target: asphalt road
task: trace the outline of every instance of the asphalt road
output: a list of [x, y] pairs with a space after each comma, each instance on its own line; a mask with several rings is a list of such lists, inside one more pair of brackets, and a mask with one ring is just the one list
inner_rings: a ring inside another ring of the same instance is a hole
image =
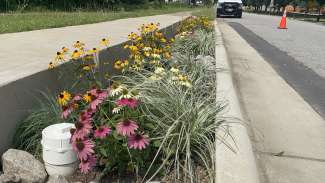
[[323, 25], [289, 19], [287, 19], [287, 25], [288, 29], [284, 30], [277, 29], [281, 17], [264, 15], [260, 15], [244, 13], [242, 19], [228, 18], [219, 19], [219, 21], [225, 21], [233, 28], [254, 48], [267, 60], [278, 73], [292, 87], [325, 119], [325, 26]]

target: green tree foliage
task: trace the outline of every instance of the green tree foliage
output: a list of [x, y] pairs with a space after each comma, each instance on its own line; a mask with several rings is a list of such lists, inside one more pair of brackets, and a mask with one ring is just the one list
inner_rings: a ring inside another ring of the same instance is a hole
[[[0, 11], [4, 11], [27, 10], [41, 9], [50, 10], [54, 10], [71, 11], [83, 9], [90, 10], [106, 9], [113, 10], [118, 9], [124, 7], [133, 7], [131, 6], [137, 7], [139, 6], [144, 7], [148, 5], [149, 3], [153, 3], [154, 0], [0, 0]], [[161, 0], [155, 0], [158, 1], [164, 2]]]

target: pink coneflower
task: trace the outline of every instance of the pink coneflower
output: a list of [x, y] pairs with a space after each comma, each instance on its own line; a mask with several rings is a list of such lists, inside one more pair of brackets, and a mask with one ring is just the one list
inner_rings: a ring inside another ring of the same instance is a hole
[[93, 147], [94, 149], [94, 143], [87, 139], [79, 140], [81, 139], [76, 139], [76, 140], [72, 142], [72, 146], [73, 150], [77, 152], [78, 158], [81, 160], [88, 160], [86, 159], [94, 153]]
[[63, 110], [61, 114], [61, 118], [65, 119], [70, 115], [73, 110], [73, 108], [69, 106], [63, 106], [62, 109]]
[[137, 149], [141, 150], [146, 148], [146, 147], [149, 143], [149, 141], [148, 136], [140, 134], [135, 134], [137, 135], [132, 135], [128, 137], [128, 144], [129, 148], [133, 149]]
[[138, 100], [133, 98], [121, 98], [123, 99], [119, 99], [116, 103], [117, 105], [122, 106], [127, 106], [133, 109], [134, 108], [138, 105]]
[[135, 134], [135, 130], [139, 129], [138, 128], [138, 126], [136, 122], [131, 120], [126, 120], [119, 122], [116, 127], [118, 135], [119, 134], [125, 136], [129, 136]]
[[89, 94], [90, 92], [93, 96], [97, 97], [100, 90], [94, 87], [94, 88], [89, 91]]
[[102, 100], [106, 99], [108, 96], [108, 91], [104, 90], [102, 92], [101, 90], [98, 94], [98, 98]]
[[78, 121], [75, 124], [76, 130], [74, 134], [75, 137], [78, 138], [83, 138], [87, 136], [91, 131], [93, 127], [91, 123], [88, 122]]
[[79, 121], [83, 123], [91, 123], [92, 121], [92, 111], [88, 110], [86, 112], [84, 111], [80, 113], [79, 117]]
[[109, 127], [105, 126], [101, 126], [95, 130], [94, 135], [97, 139], [98, 138], [102, 139], [106, 137], [111, 131], [111, 129]]
[[95, 111], [96, 110], [98, 105], [103, 102], [101, 101], [103, 100], [101, 100], [97, 98], [93, 100], [90, 104], [90, 109], [94, 110]]
[[72, 100], [75, 101], [79, 101], [83, 98], [79, 95], [81, 94], [78, 94], [74, 96]]
[[90, 104], [90, 108], [93, 110], [96, 110], [98, 106], [99, 105], [106, 99], [108, 95], [107, 91], [103, 91], [97, 90], [96, 97]]
[[96, 166], [96, 164], [97, 160], [95, 156], [90, 156], [86, 159], [88, 160], [83, 160], [80, 162], [79, 167], [81, 172], [86, 174], [87, 173]]

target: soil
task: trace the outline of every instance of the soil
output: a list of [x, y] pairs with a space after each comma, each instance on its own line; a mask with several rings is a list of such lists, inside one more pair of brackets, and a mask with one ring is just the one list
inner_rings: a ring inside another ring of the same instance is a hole
[[[87, 174], [83, 174], [79, 171], [78, 170], [75, 174], [67, 178], [68, 181], [74, 183], [88, 183], [92, 181], [98, 182], [101, 183], [137, 183], [135, 176], [131, 175], [127, 175], [123, 176], [123, 178], [116, 176], [112, 175], [108, 175], [104, 177], [99, 181], [100, 173], [99, 171], [94, 171]], [[203, 167], [198, 166], [195, 171], [196, 175], [195, 176], [197, 179], [199, 183], [210, 183], [209, 180], [207, 172], [202, 168]], [[175, 176], [174, 172], [171, 172], [171, 173], [158, 182], [163, 183], [183, 183], [186, 182], [182, 179], [176, 179]]]

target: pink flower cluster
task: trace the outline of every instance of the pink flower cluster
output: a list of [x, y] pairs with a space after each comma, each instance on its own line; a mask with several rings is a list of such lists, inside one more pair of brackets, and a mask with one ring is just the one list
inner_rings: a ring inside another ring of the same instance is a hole
[[[93, 98], [92, 102], [89, 105], [87, 109], [80, 113], [78, 119], [75, 123], [75, 129], [70, 130], [72, 135], [71, 140], [73, 150], [77, 152], [78, 159], [80, 160], [79, 169], [84, 173], [88, 173], [96, 164], [96, 158], [94, 148], [94, 142], [89, 138], [91, 133], [93, 133], [93, 120], [92, 118], [98, 107], [107, 97], [109, 93], [105, 90], [101, 90], [93, 89], [89, 92], [92, 94]], [[108, 135], [111, 130], [108, 126], [99, 126], [95, 131], [94, 136], [100, 138], [104, 138]], [[66, 118], [71, 112], [65, 112], [69, 109], [63, 110], [62, 116]], [[81, 100], [80, 95], [75, 101]]]
[[[86, 93], [91, 95], [91, 99], [89, 103], [83, 111], [79, 114], [75, 123], [75, 127], [71, 131], [71, 142], [73, 149], [77, 154], [77, 156], [80, 161], [79, 167], [82, 173], [88, 173], [92, 168], [96, 166], [97, 159], [96, 158], [96, 153], [94, 149], [95, 145], [95, 139], [99, 140], [103, 140], [111, 133], [112, 129], [106, 125], [96, 126], [93, 119], [101, 104], [106, 101], [109, 95], [108, 90], [101, 90], [94, 88]], [[138, 132], [139, 127], [136, 121], [129, 119], [125, 119], [118, 122], [115, 127], [117, 134], [118, 134], [127, 138], [128, 147], [132, 149], [137, 149], [141, 150], [146, 148], [149, 144], [149, 140], [148, 136]], [[85, 103], [77, 103], [82, 100], [81, 95], [76, 95], [71, 101], [63, 110], [61, 115], [64, 119], [68, 118], [70, 114], [77, 109], [79, 104], [81, 105]], [[131, 99], [125, 99], [123, 98], [116, 101], [115, 104], [122, 107], [127, 106], [132, 109], [136, 108], [138, 104], [138, 100], [130, 98]]]
[[134, 109], [138, 104], [138, 100], [133, 98], [123, 98], [118, 100], [117, 100], [116, 104], [119, 106], [123, 106], [121, 107], [127, 106], [131, 108], [132, 109]]
[[149, 143], [149, 141], [148, 136], [141, 134], [137, 134], [136, 131], [139, 127], [135, 121], [131, 120], [127, 119], [129, 120], [124, 120], [118, 123], [116, 127], [117, 133], [121, 135], [126, 136], [128, 139], [128, 144], [129, 148], [134, 149], [139, 149], [141, 150], [145, 148]]

